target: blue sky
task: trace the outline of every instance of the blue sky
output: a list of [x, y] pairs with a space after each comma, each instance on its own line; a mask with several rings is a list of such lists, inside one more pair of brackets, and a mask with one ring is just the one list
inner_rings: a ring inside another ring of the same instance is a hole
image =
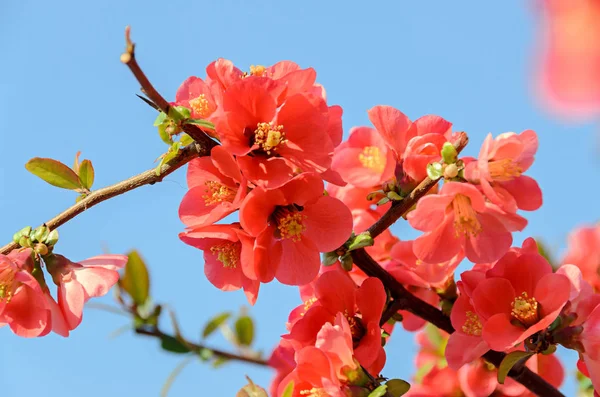
[[[536, 20], [532, 2], [509, 0], [500, 2], [390, 1], [371, 2], [353, 1], [170, 1], [57, 1], [5, 0], [0, 3], [0, 115], [0, 214], [0, 234], [6, 241], [22, 226], [39, 224], [73, 203], [75, 195], [45, 184], [26, 172], [23, 165], [31, 156], [52, 157], [70, 164], [79, 149], [96, 167], [96, 187], [106, 186], [152, 167], [154, 159], [166, 149], [152, 125], [156, 113], [134, 96], [139, 87], [119, 58], [124, 46], [123, 29], [131, 24], [139, 62], [158, 90], [170, 100], [181, 82], [190, 75], [204, 76], [204, 67], [219, 56], [231, 59], [244, 70], [252, 64], [268, 65], [286, 58], [315, 68], [331, 103], [344, 107], [344, 129], [368, 123], [366, 110], [379, 103], [395, 106], [414, 119], [428, 113], [441, 115], [469, 134], [472, 142], [465, 153], [476, 156], [485, 134], [534, 129], [541, 135], [537, 160], [530, 171], [544, 191], [544, 206], [528, 216], [529, 226], [514, 238], [518, 243], [526, 236], [541, 237], [557, 252], [563, 249], [567, 231], [580, 223], [598, 221], [597, 187], [588, 180], [599, 172], [597, 124], [565, 125], [537, 106], [531, 95]], [[245, 301], [242, 293], [223, 293], [210, 285], [203, 276], [201, 252], [180, 243], [176, 234], [183, 229], [177, 216], [178, 204], [185, 192], [185, 174], [182, 170], [156, 186], [145, 187], [95, 207], [60, 229], [59, 252], [74, 260], [101, 254], [106, 247], [116, 253], [138, 248], [150, 265], [154, 300], [172, 305], [188, 338], [197, 338], [206, 320], [224, 310], [236, 311]], [[0, 388], [4, 395], [74, 396], [157, 396], [165, 379], [182, 357], [162, 352], [156, 342], [127, 333], [113, 340], [107, 335], [127, 322], [125, 318], [94, 310], [86, 310], [83, 324], [67, 339], [51, 336], [35, 340], [18, 339], [7, 329], [0, 330]], [[185, 369], [171, 390], [171, 396], [213, 395], [232, 396], [244, 383], [246, 374], [265, 386], [272, 376], [269, 370], [233, 363], [217, 370], [197, 362]], [[263, 287], [257, 305], [249, 311], [257, 321], [257, 346], [268, 352], [283, 332], [288, 311], [299, 303], [297, 289], [273, 284]], [[409, 379], [413, 370], [413, 335], [398, 332], [389, 345], [385, 376]], [[415, 236], [402, 222], [393, 228], [402, 239]], [[227, 346], [218, 336], [213, 345]], [[573, 383], [564, 392], [574, 395]], [[99, 301], [111, 304], [110, 296]]]

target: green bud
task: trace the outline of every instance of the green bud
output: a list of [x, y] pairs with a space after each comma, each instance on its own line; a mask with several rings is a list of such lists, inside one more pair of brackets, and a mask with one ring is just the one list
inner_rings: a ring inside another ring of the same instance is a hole
[[387, 197], [385, 197], [383, 198], [377, 202], [377, 204], [378, 206], [383, 205], [389, 202], [391, 200]]
[[441, 151], [441, 155], [444, 162], [444, 163], [448, 164], [452, 164], [456, 162], [458, 153], [456, 149], [455, 150], [454, 145], [449, 142], [445, 142], [443, 146]]
[[394, 191], [389, 191], [388, 193], [387, 191], [387, 196], [390, 200], [395, 201], [400, 201], [404, 198]]
[[322, 262], [323, 266], [328, 266], [332, 265], [337, 261], [339, 257], [337, 253], [335, 252], [326, 252], [328, 253], [323, 253], [323, 255]]
[[374, 240], [371, 236], [369, 232], [364, 232], [358, 235], [357, 235], [353, 238], [348, 246], [348, 251], [357, 250], [355, 249], [363, 248], [368, 246], [372, 246], [374, 244]]
[[55, 230], [57, 229], [53, 230], [49, 233], [44, 242], [47, 246], [51, 247], [53, 246], [58, 242], [59, 238], [59, 234], [57, 230]]
[[31, 247], [31, 242], [29, 238], [25, 236], [21, 236], [18, 242], [21, 247]]
[[346, 271], [351, 271], [353, 266], [353, 261], [352, 256], [348, 253], [341, 257], [340, 261], [341, 263], [341, 267]]
[[427, 173], [428, 177], [432, 180], [436, 180], [443, 176], [443, 168], [442, 164], [436, 162], [428, 165], [427, 166]]
[[39, 242], [43, 242], [47, 236], [48, 236], [49, 232], [48, 228], [44, 225], [42, 225], [33, 230], [32, 234], [31, 235], [32, 240]]
[[47, 254], [49, 252], [48, 248], [45, 244], [41, 243], [37, 243], [34, 247], [34, 251], [39, 254], [43, 256]]

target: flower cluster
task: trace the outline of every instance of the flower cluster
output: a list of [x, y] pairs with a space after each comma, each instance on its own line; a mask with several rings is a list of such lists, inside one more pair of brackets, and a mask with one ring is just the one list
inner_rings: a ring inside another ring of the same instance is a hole
[[[52, 331], [65, 337], [81, 323], [84, 304], [91, 298], [105, 295], [119, 279], [118, 269], [123, 267], [127, 261], [127, 255], [105, 255], [94, 257], [75, 264], [63, 256], [46, 252], [42, 255], [30, 248], [22, 248], [5, 255], [0, 255], [0, 325], [8, 325], [15, 334], [24, 337], [37, 337], [46, 335]], [[42, 267], [44, 263], [57, 287], [57, 300], [52, 296], [44, 278]]]

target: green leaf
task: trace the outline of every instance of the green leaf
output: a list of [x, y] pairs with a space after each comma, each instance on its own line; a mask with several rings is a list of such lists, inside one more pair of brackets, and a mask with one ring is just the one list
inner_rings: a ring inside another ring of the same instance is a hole
[[191, 116], [191, 110], [183, 106], [174, 106], [176, 107], [171, 107], [169, 110], [169, 115], [171, 118], [177, 122], [180, 121], [187, 119]]
[[441, 155], [444, 162], [444, 163], [448, 164], [452, 164], [456, 162], [458, 153], [453, 144], [449, 142], [445, 142], [443, 146], [441, 151]]
[[371, 236], [369, 232], [364, 232], [362, 233], [357, 235], [353, 238], [348, 247], [348, 251], [350, 251], [366, 247], [371, 246], [374, 244], [374, 240]]
[[191, 350], [184, 344], [174, 337], [167, 335], [163, 335], [161, 338], [161, 346], [164, 350], [175, 353], [187, 353]]
[[144, 304], [148, 298], [149, 294], [149, 274], [146, 265], [138, 252], [134, 250], [128, 254], [128, 261], [125, 267], [125, 271], [120, 281], [120, 285], [131, 297], [135, 304], [140, 306]]
[[162, 124], [166, 122], [164, 121], [167, 121], [167, 116], [164, 112], [160, 112], [153, 124], [153, 126], [157, 127]]
[[187, 146], [194, 142], [193, 138], [187, 134], [186, 133], [182, 133], [180, 136], [179, 143], [180, 141], [181, 146]]
[[442, 164], [436, 162], [427, 165], [427, 173], [428, 177], [432, 180], [436, 180], [440, 178], [443, 174], [443, 169]]
[[293, 380], [289, 382], [285, 388], [283, 393], [281, 397], [291, 397], [293, 396], [294, 386], [294, 382]]
[[205, 338], [212, 334], [212, 333], [232, 315], [228, 312], [224, 312], [217, 315], [210, 320], [209, 321], [204, 328], [203, 332], [202, 333], [202, 337]]
[[218, 368], [231, 360], [221, 356], [218, 356], [212, 363], [212, 367], [214, 368]]
[[165, 382], [161, 390], [160, 397], [166, 397], [172, 385], [177, 377], [188, 364], [193, 360], [194, 356], [190, 356], [177, 365], [175, 369], [171, 373]]
[[341, 267], [346, 271], [351, 271], [353, 266], [353, 259], [350, 253], [347, 253], [340, 258]]
[[213, 123], [206, 120], [198, 119], [188, 119], [183, 123], [188, 124], [192, 124], [200, 126], [201, 128], [210, 129], [214, 129], [215, 127]]
[[389, 394], [393, 397], [398, 397], [403, 395], [408, 392], [411, 387], [409, 383], [403, 380], [399, 379], [391, 379], [386, 382], [387, 390], [388, 394]]
[[373, 390], [368, 396], [369, 397], [381, 397], [385, 395], [387, 391], [387, 386], [385, 385], [380, 385], [380, 386]]
[[167, 127], [169, 127], [171, 123], [163, 123], [158, 126], [158, 132], [159, 136], [163, 142], [169, 145], [173, 143], [172, 137], [170, 135], [167, 131]]
[[387, 198], [388, 198], [393, 201], [399, 201], [403, 200], [403, 197], [396, 192], [394, 191], [390, 191], [386, 193]]
[[238, 318], [235, 323], [235, 330], [237, 339], [239, 343], [244, 346], [248, 346], [252, 344], [254, 336], [254, 325], [252, 319], [248, 316], [243, 315]]
[[83, 160], [79, 166], [79, 179], [82, 186], [87, 189], [90, 190], [93, 184], [95, 175], [93, 166], [90, 160], [85, 159], [87, 160]]
[[322, 260], [322, 265], [325, 266], [330, 266], [337, 262], [339, 255], [335, 252], [326, 252], [328, 253], [323, 253]]
[[504, 384], [506, 378], [509, 372], [513, 367], [516, 364], [520, 361], [529, 357], [535, 354], [534, 352], [514, 351], [506, 355], [500, 364], [498, 371], [498, 383]]
[[25, 166], [28, 171], [37, 176], [46, 182], [54, 186], [65, 189], [74, 190], [82, 188], [79, 178], [73, 170], [59, 161], [48, 158], [33, 158], [27, 162]]

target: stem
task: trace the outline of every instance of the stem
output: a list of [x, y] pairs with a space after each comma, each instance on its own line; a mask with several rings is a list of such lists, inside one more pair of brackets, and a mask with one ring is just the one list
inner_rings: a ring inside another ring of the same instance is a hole
[[203, 345], [193, 343], [174, 336], [163, 333], [157, 326], [152, 328], [136, 328], [135, 331], [137, 334], [155, 337], [159, 339], [166, 337], [170, 337], [178, 339], [189, 348], [196, 353], [198, 353], [205, 349], [209, 350], [216, 356], [231, 360], [235, 360], [258, 365], [263, 366], [269, 366], [268, 362], [262, 359], [239, 355], [217, 349], [207, 347]]
[[[128, 25], [125, 30], [126, 48], [125, 52], [121, 56], [121, 62], [127, 65], [137, 80], [141, 87], [141, 91], [146, 95], [153, 104], [168, 116], [171, 106], [160, 93], [156, 90], [140, 67], [135, 57], [135, 45], [130, 38], [130, 28]], [[210, 152], [211, 148], [218, 144], [205, 134], [198, 126], [191, 124], [183, 124], [182, 127], [187, 134]]]
[[[102, 188], [93, 192], [77, 203], [48, 221], [44, 224], [50, 229], [53, 230], [69, 221], [86, 210], [104, 201], [145, 185], [152, 185], [163, 180], [167, 176], [187, 163], [200, 155], [206, 155], [205, 149], [196, 144], [191, 144], [181, 150], [176, 157], [162, 166], [159, 176], [154, 169], [152, 169], [110, 186]], [[11, 251], [18, 248], [18, 244], [13, 242], [0, 248], [0, 254], [7, 254]]]

